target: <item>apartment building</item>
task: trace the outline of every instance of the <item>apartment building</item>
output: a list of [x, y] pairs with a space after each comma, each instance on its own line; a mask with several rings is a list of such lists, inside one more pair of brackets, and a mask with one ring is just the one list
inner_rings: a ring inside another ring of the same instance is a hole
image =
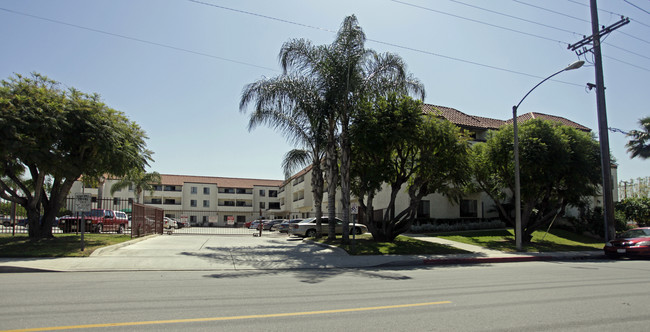
[[[281, 216], [279, 192], [283, 180], [271, 180], [236, 178], [196, 176], [161, 174], [161, 184], [155, 186], [153, 191], [144, 191], [139, 201], [145, 204], [160, 208], [165, 210], [165, 216], [189, 221], [192, 226], [232, 226], [241, 225], [246, 221], [262, 217], [270, 219]], [[83, 188], [83, 183], [77, 180], [70, 192], [70, 196], [80, 192], [90, 193], [95, 201], [101, 193], [102, 198], [136, 201], [133, 188], [120, 190], [110, 196], [110, 187], [119, 180], [108, 178], [102, 188]]]
[[[458, 204], [451, 202], [441, 194], [432, 194], [423, 198], [418, 209], [418, 217], [425, 218], [447, 219], [470, 218], [494, 218], [498, 216], [494, 203], [490, 197], [484, 193], [467, 194]], [[291, 218], [304, 218], [315, 214], [311, 192], [311, 166], [303, 170], [286, 181], [280, 188], [281, 210], [290, 212]], [[473, 143], [486, 142], [489, 130], [496, 130], [503, 125], [512, 123], [512, 119], [502, 120], [470, 115], [450, 107], [423, 104], [423, 113], [446, 119], [469, 132]], [[543, 119], [558, 122], [586, 132], [591, 132], [589, 128], [562, 117], [540, 113], [526, 113], [518, 116], [518, 121], [522, 122], [531, 119]], [[376, 214], [382, 213], [388, 205], [390, 200], [390, 189], [387, 185], [376, 196], [373, 202]], [[399, 212], [409, 205], [409, 198], [404, 187], [397, 196], [396, 207]], [[358, 201], [356, 197], [351, 197], [351, 207], [352, 221], [358, 217]], [[602, 206], [602, 195], [591, 198], [591, 206]], [[327, 192], [325, 192], [323, 202], [323, 213], [326, 214], [328, 209]], [[617, 183], [616, 166], [612, 165], [612, 183]], [[339, 197], [340, 191], [337, 195], [337, 216], [342, 214]], [[574, 209], [568, 209], [567, 215], [577, 215], [578, 211]], [[618, 200], [617, 188], [614, 188], [614, 200]]]

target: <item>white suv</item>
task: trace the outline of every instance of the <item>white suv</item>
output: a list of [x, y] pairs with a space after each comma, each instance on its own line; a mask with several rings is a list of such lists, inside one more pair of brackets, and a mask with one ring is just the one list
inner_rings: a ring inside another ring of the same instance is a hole
[[[291, 224], [289, 228], [289, 235], [294, 235], [304, 237], [313, 237], [317, 234], [317, 229], [316, 218], [308, 218], [298, 223]], [[350, 223], [349, 226], [350, 234], [362, 234], [368, 231], [366, 226], [362, 224], [354, 224]], [[329, 222], [328, 217], [321, 217], [322, 230], [321, 230], [322, 234], [327, 234], [329, 227]], [[338, 218], [335, 218], [335, 230], [336, 234], [342, 234], [342, 220]]]

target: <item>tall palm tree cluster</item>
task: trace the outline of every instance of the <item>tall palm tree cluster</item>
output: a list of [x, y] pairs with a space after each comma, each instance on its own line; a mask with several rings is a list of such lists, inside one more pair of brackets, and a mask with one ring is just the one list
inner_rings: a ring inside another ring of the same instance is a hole
[[[277, 130], [297, 147], [285, 155], [283, 166], [287, 178], [297, 169], [311, 164], [315, 212], [319, 225], [322, 214], [322, 203], [326, 181], [328, 184], [328, 216], [330, 220], [334, 219], [337, 186], [340, 182], [343, 226], [343, 243], [349, 242], [348, 226], [350, 219], [350, 185], [351, 147], [349, 128], [361, 103], [393, 93], [404, 94], [412, 93], [424, 100], [424, 86], [406, 71], [406, 65], [400, 56], [390, 53], [379, 53], [365, 47], [366, 36], [359, 25], [356, 17], [352, 15], [345, 18], [333, 42], [327, 45], [314, 45], [307, 39], [293, 39], [283, 44], [279, 54], [279, 60], [283, 73], [275, 77], [263, 79], [245, 86], [240, 103], [240, 111], [244, 112], [250, 104], [253, 108], [249, 122], [249, 131], [262, 124]], [[328, 237], [334, 239], [334, 223], [329, 223]]]

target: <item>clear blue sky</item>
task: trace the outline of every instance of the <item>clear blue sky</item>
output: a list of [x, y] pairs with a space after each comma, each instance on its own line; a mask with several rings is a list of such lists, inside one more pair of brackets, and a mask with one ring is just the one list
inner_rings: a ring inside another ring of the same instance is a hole
[[[266, 128], [247, 131], [248, 113], [240, 113], [238, 107], [241, 91], [246, 84], [280, 74], [277, 58], [281, 45], [292, 38], [306, 38], [317, 44], [330, 44], [345, 15], [355, 14], [368, 39], [367, 46], [380, 52], [394, 52], [404, 58], [411, 73], [423, 82], [427, 91], [426, 103], [452, 107], [468, 114], [501, 119], [511, 118], [511, 108], [539, 81], [578, 59], [566, 46], [591, 34], [589, 0], [503, 0], [481, 1], [424, 0], [310, 1], [302, 0], [248, 1], [126, 0], [1, 0], [0, 5], [0, 78], [5, 79], [15, 73], [26, 74], [35, 71], [88, 93], [97, 92], [108, 105], [123, 112], [145, 130], [149, 136], [148, 147], [155, 152], [152, 169], [161, 173], [269, 179], [282, 179], [281, 162], [283, 155], [291, 148], [280, 135]], [[608, 35], [603, 46], [607, 109], [609, 126], [627, 131], [639, 128], [638, 119], [650, 114], [650, 0], [611, 0], [599, 2], [601, 25], [608, 26], [618, 21], [621, 14], [631, 18], [633, 22]], [[584, 89], [587, 82], [595, 83], [595, 70], [591, 64], [580, 69], [563, 73], [537, 88], [520, 106], [520, 112], [538, 112], [562, 116], [591, 128], [598, 134], [595, 92]], [[650, 161], [630, 160], [624, 146], [628, 139], [623, 134], [610, 132], [610, 148], [619, 165], [619, 180], [649, 176]]]

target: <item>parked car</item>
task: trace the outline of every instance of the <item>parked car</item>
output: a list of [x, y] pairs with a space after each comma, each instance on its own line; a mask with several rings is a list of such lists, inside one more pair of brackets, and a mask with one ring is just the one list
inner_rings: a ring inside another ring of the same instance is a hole
[[268, 220], [263, 223], [263, 230], [267, 230], [272, 231], [274, 230], [274, 226], [281, 223], [284, 220], [282, 219], [274, 219], [272, 220]]
[[178, 228], [178, 226], [177, 222], [173, 219], [168, 217], [164, 217], [164, 228], [166, 229], [170, 229], [174, 228], [174, 229]]
[[604, 250], [605, 255], [611, 258], [617, 258], [622, 256], [633, 257], [650, 257], [650, 227], [642, 227], [629, 230], [623, 233], [616, 238], [606, 243]]
[[[244, 227], [247, 228], [251, 228], [251, 226], [254, 222], [258, 222], [261, 220], [250, 220], [252, 221], [248, 221], [244, 223]], [[264, 221], [263, 219], [262, 221]]]
[[181, 220], [177, 220], [175, 219], [176, 222], [179, 229], [180, 228], [189, 227], [190, 225], [190, 224], [185, 218], [185, 221]]
[[304, 219], [291, 219], [289, 220], [283, 220], [280, 224], [274, 225], [276, 230], [281, 233], [288, 233], [289, 231], [290, 225], [293, 224], [297, 223], [303, 220]]
[[255, 220], [251, 222], [248, 228], [251, 229], [258, 229], [258, 226], [264, 221], [260, 220]]
[[75, 216], [60, 217], [58, 225], [64, 233], [75, 232], [80, 220], [85, 221], [85, 231], [100, 233], [103, 231], [112, 231], [122, 234], [128, 225], [128, 216], [124, 212], [105, 209], [94, 209], [89, 212], [83, 214], [79, 219]]
[[[21, 219], [17, 219], [16, 222], [16, 226], [18, 226], [29, 227], [28, 220], [27, 218], [23, 218]], [[57, 217], [53, 220], [52, 227], [54, 227], [58, 226], [59, 218]], [[41, 221], [42, 217], [42, 215], [39, 219], [39, 223]]]
[[[310, 218], [302, 220], [301, 222], [292, 224], [289, 229], [289, 234], [304, 237], [313, 237], [317, 234], [317, 229], [316, 218]], [[362, 224], [354, 224], [350, 223], [349, 228], [350, 234], [363, 234], [368, 231], [366, 226]], [[343, 227], [342, 226], [342, 220], [338, 218], [335, 218], [335, 230], [336, 234], [342, 234]], [[329, 222], [328, 217], [322, 217], [321, 220], [322, 228], [322, 232], [326, 234], [328, 232]]]

